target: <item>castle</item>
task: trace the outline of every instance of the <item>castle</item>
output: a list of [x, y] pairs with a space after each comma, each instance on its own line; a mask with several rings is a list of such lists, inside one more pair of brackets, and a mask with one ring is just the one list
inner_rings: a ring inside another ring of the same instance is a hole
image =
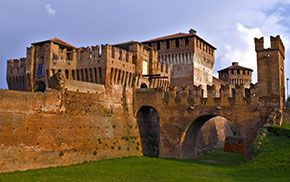
[[124, 80], [129, 85], [133, 85], [137, 88], [143, 87], [168, 89], [169, 85], [174, 86], [197, 86], [201, 85], [203, 89], [206, 89], [206, 85], [212, 85], [214, 82], [213, 74], [214, 58], [214, 52], [216, 48], [198, 36], [194, 30], [190, 28], [189, 33], [179, 33], [142, 42], [131, 41], [119, 44], [111, 45], [102, 45], [100, 54], [100, 46], [97, 46], [77, 48], [57, 38], [40, 42], [32, 43], [31, 47], [27, 48], [27, 57], [8, 61], [7, 72], [7, 78], [8, 88], [13, 90], [32, 91], [44, 91], [48, 86], [48, 79], [57, 72], [61, 72], [67, 79], [102, 84], [106, 86], [110, 84], [124, 84]]
[[245, 159], [249, 159], [251, 155], [251, 145], [260, 127], [266, 123], [281, 124], [283, 117], [283, 113], [285, 93], [284, 68], [285, 49], [279, 36], [271, 38], [271, 48], [264, 49], [263, 38], [255, 40], [258, 69], [258, 83], [251, 85], [251, 78], [252, 70], [241, 66], [234, 62], [232, 66], [219, 71], [219, 79], [212, 76], [215, 48], [197, 35], [195, 31], [191, 29], [188, 33], [179, 33], [142, 42], [133, 41], [112, 45], [97, 46], [83, 48], [77, 48], [57, 38], [45, 41], [33, 43], [31, 47], [27, 48], [27, 57], [19, 60], [7, 60], [7, 82], [10, 90], [0, 90], [0, 150], [0, 172], [11, 171], [79, 163], [85, 161], [96, 160], [129, 155], [143, 155], [187, 159], [196, 157], [197, 134], [204, 123], [217, 116], [221, 116], [231, 121], [238, 129], [236, 138], [225, 146], [228, 150], [245, 152]]

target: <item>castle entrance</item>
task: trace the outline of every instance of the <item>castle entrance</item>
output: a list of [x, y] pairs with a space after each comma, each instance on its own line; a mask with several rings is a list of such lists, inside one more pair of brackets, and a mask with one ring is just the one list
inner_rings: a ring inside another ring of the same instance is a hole
[[[229, 149], [225, 148], [228, 144], [225, 144], [230, 140], [241, 140], [240, 132], [237, 126], [230, 121], [223, 117], [215, 115], [207, 115], [199, 117], [191, 123], [185, 132], [183, 137], [181, 141], [182, 141], [181, 147], [182, 151], [182, 158], [193, 159], [205, 154], [217, 151], [226, 151]], [[234, 152], [240, 152], [238, 151], [231, 151]]]
[[141, 140], [143, 154], [144, 156], [157, 157], [159, 156], [159, 136], [160, 130], [159, 119], [159, 115], [158, 113], [153, 107], [149, 106], [144, 106], [139, 109], [139, 110], [137, 114], [137, 118], [138, 124]]
[[43, 81], [39, 81], [36, 85], [35, 87], [35, 91], [38, 92], [45, 92], [46, 88], [46, 86], [44, 82]]
[[144, 83], [142, 83], [140, 88], [148, 88], [148, 86]]

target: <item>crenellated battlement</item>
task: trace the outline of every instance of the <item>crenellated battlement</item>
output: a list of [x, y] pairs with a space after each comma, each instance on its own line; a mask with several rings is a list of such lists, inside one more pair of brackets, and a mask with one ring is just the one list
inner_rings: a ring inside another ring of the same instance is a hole
[[151, 47], [156, 50], [161, 50], [174, 49], [178, 48], [177, 49], [189, 47], [193, 47], [194, 45], [194, 37], [186, 36], [185, 37], [175, 38], [164, 40], [155, 40], [143, 42], [143, 44], [147, 45]]
[[[111, 45], [105, 44], [107, 45], [103, 45], [99, 46], [99, 45], [94, 46], [82, 47], [77, 49], [77, 54], [78, 62], [80, 63], [84, 63], [94, 61], [98, 60], [96, 61], [100, 62], [102, 60], [110, 60], [127, 62], [132, 64], [133, 60], [133, 53], [119, 48]], [[100, 48], [101, 46], [101, 50]]]
[[78, 60], [83, 61], [85, 61], [98, 58], [100, 56], [100, 52], [99, 52], [100, 50], [98, 44], [97, 46], [93, 46], [83, 47], [77, 49], [77, 56]]
[[133, 59], [133, 53], [117, 47], [113, 46], [112, 49], [112, 57], [110, 58], [114, 58], [113, 59], [129, 63], [132, 63]]
[[[204, 91], [201, 86], [187, 87], [189, 86], [178, 88], [175, 86], [169, 88], [169, 91], [165, 91], [155, 90], [155, 94], [160, 95], [159, 92], [163, 92], [163, 97], [158, 99], [162, 99], [164, 104], [171, 106], [176, 105], [201, 106], [216, 106], [218, 110], [220, 106], [240, 105], [245, 105], [245, 106], [258, 103], [258, 95], [254, 94], [251, 94], [251, 90], [246, 88], [242, 85], [233, 88], [229, 86], [221, 86], [220, 90], [216, 85], [207, 85], [207, 97], [204, 97]], [[147, 93], [152, 95], [154, 93], [150, 90], [142, 89], [138, 91], [146, 95], [146, 91]]]
[[8, 70], [9, 69], [16, 69], [25, 68], [27, 63], [26, 58], [21, 58], [19, 59], [12, 59], [7, 61]]
[[279, 35], [275, 36], [277, 37], [271, 36], [270, 35], [270, 39], [271, 47], [267, 49], [265, 49], [264, 44], [264, 37], [258, 38], [260, 39], [256, 38], [254, 39], [255, 43], [255, 50], [258, 51], [263, 51], [278, 50], [280, 51], [283, 57], [285, 57], [285, 48], [281, 39]]
[[260, 37], [262, 38], [257, 39], [259, 38], [254, 38], [255, 45], [255, 49], [256, 51], [260, 51], [264, 50], [264, 37]]
[[271, 36], [270, 38], [271, 44], [271, 49], [276, 49], [280, 50], [281, 53], [284, 58], [285, 56], [285, 48], [281, 39], [279, 35], [278, 35], [275, 37]]

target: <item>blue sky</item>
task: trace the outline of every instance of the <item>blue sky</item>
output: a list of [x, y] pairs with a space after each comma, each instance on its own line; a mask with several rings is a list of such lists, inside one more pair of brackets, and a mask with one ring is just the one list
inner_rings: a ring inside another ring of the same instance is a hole
[[280, 34], [286, 48], [286, 55], [285, 68], [286, 76], [290, 78], [290, 66], [289, 62], [290, 50], [290, 0], [257, 0], [253, 1], [249, 0], [240, 1], [234, 0], [220, 0], [218, 1], [206, 0], [118, 0], [9, 0], [0, 0], [0, 88], [7, 88], [6, 79], [6, 64], [7, 59], [26, 57], [26, 47], [30, 46], [31, 42], [39, 41], [57, 37], [77, 47], [109, 43], [116, 43], [131, 40], [136, 40], [141, 41], [179, 32], [186, 32], [191, 28], [197, 30], [197, 34], [209, 42], [217, 48], [216, 55], [215, 72], [220, 69], [229, 65], [234, 61], [238, 61], [241, 65], [253, 68], [255, 72], [254, 75], [254, 81], [256, 81], [256, 55], [254, 49], [254, 37], [276, 35]]

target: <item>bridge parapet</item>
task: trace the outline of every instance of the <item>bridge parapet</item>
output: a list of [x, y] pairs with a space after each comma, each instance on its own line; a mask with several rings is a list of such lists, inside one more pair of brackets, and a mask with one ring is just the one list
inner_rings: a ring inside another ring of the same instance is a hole
[[[223, 86], [218, 90], [216, 85], [207, 85], [207, 97], [204, 97], [204, 91], [201, 86], [194, 86], [193, 88], [189, 88], [188, 86], [178, 89], [175, 87], [169, 89], [168, 97], [165, 97], [164, 100], [168, 105], [176, 105], [180, 104], [182, 105], [186, 104], [191, 105], [206, 105], [210, 106], [215, 105], [245, 105], [256, 104], [258, 100], [256, 94], [251, 94], [251, 89], [248, 89], [243, 86], [236, 86], [235, 88], [228, 86]], [[163, 95], [167, 95], [166, 91]]]
[[243, 106], [247, 106], [255, 104], [258, 104], [259, 98], [255, 91], [256, 87], [254, 84], [251, 89], [246, 89], [243, 85], [234, 87], [228, 85], [222, 86], [218, 89], [216, 85], [207, 85], [207, 97], [204, 97], [204, 91], [201, 86], [195, 86], [191, 87], [191, 88], [187, 86], [179, 88], [175, 86], [170, 88], [169, 91], [164, 91], [156, 89], [137, 89], [135, 93], [136, 97], [135, 101], [139, 104], [148, 105], [162, 107], [179, 105], [188, 106], [196, 106], [200, 105], [213, 107], [212, 106], [220, 107], [225, 106], [236, 106], [234, 105]]

